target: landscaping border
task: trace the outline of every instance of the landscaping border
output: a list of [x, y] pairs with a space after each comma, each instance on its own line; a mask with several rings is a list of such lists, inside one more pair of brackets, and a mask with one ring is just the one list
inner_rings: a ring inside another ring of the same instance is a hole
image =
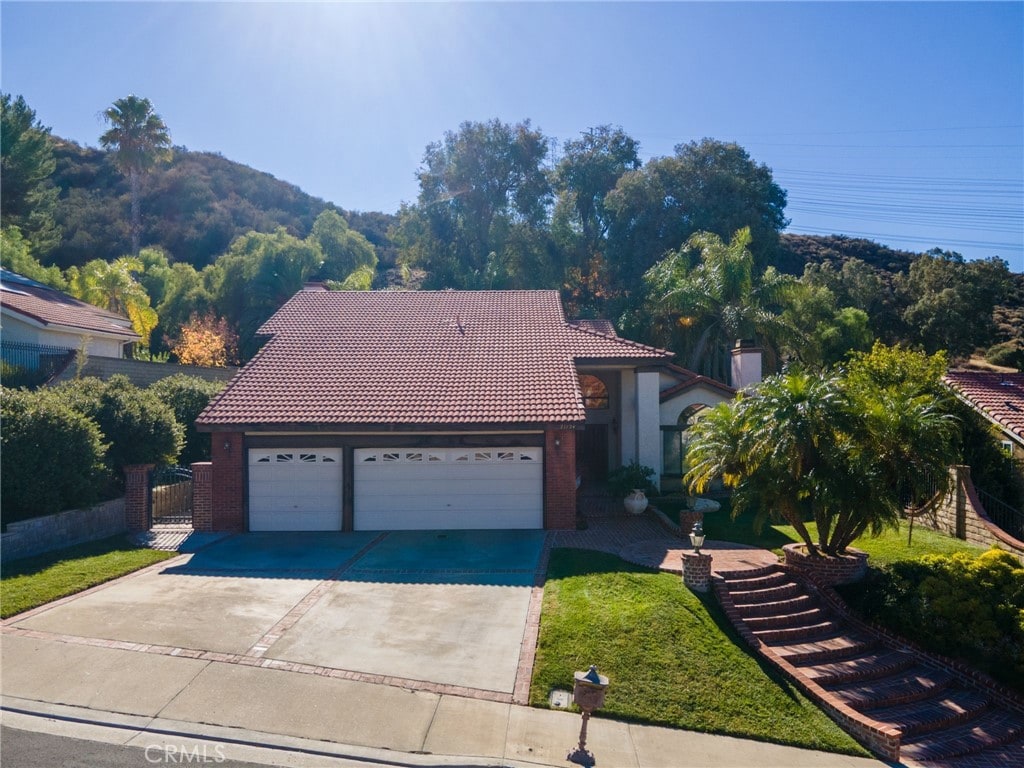
[[124, 533], [128, 530], [124, 498], [120, 497], [85, 508], [64, 511], [53, 514], [10, 523], [7, 527], [7, 531], [0, 535], [0, 547], [5, 561], [19, 559]]

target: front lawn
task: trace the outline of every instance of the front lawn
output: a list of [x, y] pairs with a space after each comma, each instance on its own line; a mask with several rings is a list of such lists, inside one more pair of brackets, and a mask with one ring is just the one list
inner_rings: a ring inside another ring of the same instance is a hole
[[122, 535], [10, 562], [4, 562], [0, 568], [0, 617], [5, 618], [124, 575], [177, 555], [177, 553], [141, 548], [128, 544]]
[[625, 563], [615, 556], [589, 551], [558, 549], [552, 552], [545, 589], [540, 633], [531, 689], [531, 705], [546, 706], [552, 688], [572, 689], [574, 670], [585, 670], [593, 663], [611, 679], [606, 705], [599, 713], [619, 719], [755, 739], [826, 751], [858, 755], [869, 754], [786, 681], [745, 651], [712, 597], [698, 597], [681, 585], [679, 577]]
[[[926, 554], [950, 554], [963, 551], [977, 556], [987, 548], [966, 542], [945, 534], [928, 529], [918, 523], [914, 525], [911, 545], [907, 544], [908, 521], [901, 521], [899, 530], [887, 529], [877, 538], [866, 535], [854, 541], [853, 546], [870, 554], [869, 563], [873, 566], [880, 566], [894, 562], [913, 559]], [[753, 514], [748, 512], [732, 520], [729, 499], [724, 499], [719, 512], [704, 514], [704, 530], [709, 539], [746, 544], [771, 550], [781, 555], [783, 545], [802, 541], [792, 526], [780, 524], [766, 525], [760, 533], [755, 533], [753, 525]], [[678, 523], [679, 502], [657, 500], [656, 506]], [[816, 537], [816, 526], [812, 523], [807, 523], [812, 538]]]

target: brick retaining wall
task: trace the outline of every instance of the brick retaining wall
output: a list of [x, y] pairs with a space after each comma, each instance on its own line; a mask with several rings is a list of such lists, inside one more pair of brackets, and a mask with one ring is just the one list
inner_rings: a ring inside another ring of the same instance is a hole
[[0, 538], [0, 550], [5, 561], [26, 557], [127, 532], [124, 498], [119, 498], [81, 509], [69, 510], [51, 515], [10, 523], [7, 530]]

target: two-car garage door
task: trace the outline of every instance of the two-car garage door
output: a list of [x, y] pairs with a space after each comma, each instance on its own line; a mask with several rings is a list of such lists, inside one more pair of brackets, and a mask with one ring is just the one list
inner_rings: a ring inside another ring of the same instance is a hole
[[[511, 448], [439, 449], [386, 448], [358, 449], [353, 451], [354, 478], [354, 530], [474, 529], [543, 528], [543, 456], [541, 448]], [[281, 530], [340, 530], [342, 526], [342, 449], [287, 449], [250, 449], [249, 454], [249, 528], [254, 531]]]

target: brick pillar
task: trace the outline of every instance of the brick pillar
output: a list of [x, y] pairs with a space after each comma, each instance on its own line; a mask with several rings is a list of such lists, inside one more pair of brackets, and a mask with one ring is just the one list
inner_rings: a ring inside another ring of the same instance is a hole
[[147, 531], [150, 526], [150, 474], [155, 464], [142, 464], [140, 465], [126, 465], [123, 469], [125, 476], [125, 510], [127, 526], [130, 531]]
[[545, 430], [544, 479], [544, 529], [574, 529], [576, 524], [576, 465], [575, 432], [570, 429], [555, 429]]
[[217, 531], [241, 531], [245, 530], [244, 500], [245, 456], [243, 434], [234, 432], [214, 432], [211, 436], [212, 460], [213, 475], [212, 482], [211, 529]]
[[682, 554], [682, 578], [686, 587], [698, 592], [707, 592], [710, 586], [712, 555], [704, 553], [684, 552]]
[[213, 503], [213, 462], [198, 462], [191, 464], [192, 476], [192, 517], [194, 530], [201, 531], [213, 531], [213, 519], [212, 515]]

